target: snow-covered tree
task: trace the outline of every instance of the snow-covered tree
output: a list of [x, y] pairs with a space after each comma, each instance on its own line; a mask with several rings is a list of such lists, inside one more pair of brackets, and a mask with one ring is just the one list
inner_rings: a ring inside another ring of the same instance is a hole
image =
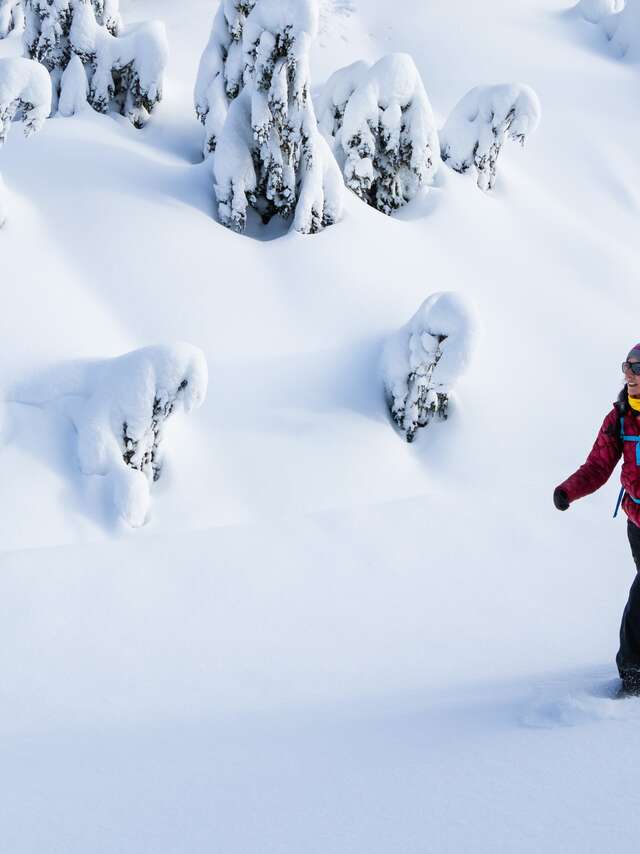
[[478, 188], [487, 191], [493, 188], [496, 178], [497, 160], [504, 142], [508, 138], [524, 145], [526, 139], [537, 129], [541, 113], [539, 100], [535, 92], [528, 86], [521, 84], [503, 84], [475, 87], [466, 94], [454, 108], [440, 134], [442, 160], [455, 171], [466, 173], [473, 165], [476, 170]]
[[204, 152], [205, 156], [214, 151], [220, 134], [225, 122], [229, 105], [239, 94], [244, 84], [243, 28], [247, 17], [255, 4], [256, 0], [221, 0], [215, 16], [209, 41], [201, 57], [194, 95], [196, 113], [205, 128]]
[[187, 343], [143, 348], [114, 359], [72, 363], [16, 390], [15, 397], [19, 401], [41, 405], [54, 404], [71, 419], [77, 431], [79, 464], [83, 474], [109, 477], [114, 504], [119, 515], [134, 528], [144, 524], [149, 509], [151, 484], [160, 477], [164, 458], [164, 434], [167, 420], [178, 411], [188, 412], [201, 405], [206, 395], [207, 383], [207, 366], [203, 352]]
[[425, 426], [434, 418], [447, 419], [449, 395], [454, 385], [469, 364], [476, 340], [477, 322], [474, 309], [461, 295], [454, 292], [436, 292], [427, 299], [407, 324], [389, 338], [383, 350], [382, 369], [384, 386], [390, 412], [396, 424], [405, 435], [408, 442], [412, 442], [419, 427]]
[[371, 67], [360, 61], [338, 71], [329, 80], [319, 100], [319, 125], [343, 167], [346, 184], [363, 200], [386, 214], [390, 214], [411, 200], [421, 186], [430, 183], [438, 168], [440, 157], [437, 131], [431, 106], [418, 71], [411, 57], [406, 54], [397, 53], [385, 56]]
[[8, 34], [14, 30], [20, 31], [24, 26], [24, 11], [23, 0], [0, 0], [0, 39], [5, 38]]
[[[162, 84], [168, 51], [164, 25], [159, 22], [146, 22], [123, 29], [117, 0], [25, 0], [26, 12], [25, 46], [28, 55], [42, 63], [50, 72], [53, 84], [54, 110], [58, 109], [58, 98], [64, 103], [63, 114], [68, 115], [86, 100], [99, 112], [116, 111], [128, 117], [136, 127], [141, 127], [146, 121], [150, 112], [162, 97]], [[80, 60], [82, 67], [76, 62], [70, 63], [74, 56]]]
[[[50, 111], [51, 103], [51, 83], [46, 70], [38, 63], [22, 58], [0, 59], [0, 149], [4, 143], [13, 120], [22, 120], [25, 136], [29, 136], [41, 128]], [[3, 200], [3, 185], [0, 178], [0, 226], [4, 223], [6, 216], [6, 204]]]
[[317, 29], [318, 13], [317, 0], [257, 0], [242, 24], [243, 87], [231, 102], [215, 143], [214, 172], [220, 219], [224, 224], [238, 231], [244, 230], [248, 205], [256, 208], [265, 223], [277, 214], [286, 219], [295, 212], [295, 228], [304, 233], [312, 233], [336, 221], [342, 209], [343, 183], [336, 163], [320, 135], [310, 94], [309, 65], [309, 47]]

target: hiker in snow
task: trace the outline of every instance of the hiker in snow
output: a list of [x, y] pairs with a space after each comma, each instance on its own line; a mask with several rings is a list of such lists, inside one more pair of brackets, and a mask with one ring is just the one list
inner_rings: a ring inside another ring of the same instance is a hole
[[627, 527], [631, 549], [638, 573], [630, 589], [629, 598], [622, 617], [620, 632], [620, 647], [616, 659], [624, 693], [640, 695], [640, 344], [636, 344], [629, 353], [622, 367], [626, 383], [612, 409], [606, 417], [587, 460], [577, 471], [555, 489], [553, 499], [557, 510], [567, 510], [572, 502], [597, 490], [607, 481], [620, 458], [623, 458], [621, 477], [622, 488], [616, 506], [615, 517], [621, 505], [628, 518]]

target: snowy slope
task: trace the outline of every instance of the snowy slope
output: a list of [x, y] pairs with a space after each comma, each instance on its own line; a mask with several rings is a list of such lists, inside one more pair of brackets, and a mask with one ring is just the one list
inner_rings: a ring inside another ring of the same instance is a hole
[[[340, 65], [400, 50], [413, 55], [441, 124], [465, 91], [478, 84], [522, 81], [532, 86], [542, 100], [542, 124], [525, 149], [505, 147], [493, 196], [480, 194], [472, 178], [441, 169], [434, 188], [390, 220], [349, 197], [344, 222], [316, 236], [234, 235], [214, 222], [210, 167], [200, 162], [201, 130], [191, 111], [191, 90], [216, 3], [160, 0], [122, 0], [127, 21], [159, 17], [166, 22], [172, 51], [165, 100], [142, 132], [122, 120], [93, 114], [49, 121], [40, 135], [24, 141], [16, 127], [0, 155], [0, 168], [9, 191], [9, 221], [0, 234], [3, 289], [0, 432], [0, 781], [0, 852], [266, 851], [355, 852], [628, 850], [637, 830], [631, 770], [639, 750], [635, 704], [609, 700], [618, 619], [633, 572], [622, 523], [609, 520], [616, 484], [560, 516], [550, 504], [551, 489], [582, 460], [619, 385], [618, 364], [638, 335], [638, 69], [612, 54], [601, 31], [570, 10], [571, 0], [449, 0], [325, 0], [312, 71], [318, 84]], [[172, 425], [167, 475], [155, 490], [150, 521], [141, 531], [124, 530], [113, 517], [101, 479], [83, 477], [77, 469], [73, 429], [60, 413], [13, 403], [16, 386], [64, 359], [116, 356], [131, 348], [187, 340], [206, 352], [210, 377], [208, 399], [189, 420]], [[434, 290], [459, 290], [477, 305], [484, 331], [474, 363], [457, 390], [449, 422], [431, 425], [409, 448], [390, 427], [377, 374], [382, 344]], [[0, 57], [20, 50], [15, 37], [0, 43]]]

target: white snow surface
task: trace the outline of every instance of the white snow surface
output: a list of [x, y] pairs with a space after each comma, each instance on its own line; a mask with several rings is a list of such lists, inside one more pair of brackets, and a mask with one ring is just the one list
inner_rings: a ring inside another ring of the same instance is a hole
[[[482, 81], [525, 80], [539, 95], [545, 117], [525, 148], [505, 150], [494, 194], [479, 193], [465, 177], [441, 168], [431, 189], [388, 218], [348, 194], [343, 221], [311, 237], [250, 223], [241, 237], [215, 223], [210, 167], [202, 162], [202, 129], [193, 113], [192, 88], [216, 7], [212, 0], [121, 0], [124, 21], [164, 20], [170, 46], [163, 100], [144, 129], [91, 110], [49, 120], [31, 140], [12, 132], [0, 153], [11, 215], [0, 233], [2, 308], [0, 315], [0, 849], [11, 854], [290, 853], [318, 854], [611, 852], [624, 854], [637, 848], [638, 701], [613, 699], [618, 623], [634, 573], [622, 519], [611, 520], [617, 482], [559, 514], [550, 502], [553, 488], [582, 462], [621, 384], [619, 364], [639, 337], [640, 297], [638, 68], [614, 55], [601, 29], [586, 22], [572, 0], [405, 0], [324, 0], [310, 62], [317, 91], [336, 69], [399, 51], [414, 57], [440, 127], [461, 95]], [[202, 349], [210, 371], [209, 392], [198, 412], [171, 420], [166, 469], [155, 486], [148, 523], [134, 530], [115, 523], [103, 479], [79, 471], [76, 430], [64, 411], [10, 401], [14, 387], [72, 360], [82, 364], [178, 339]], [[390, 426], [378, 372], [382, 347], [429, 294], [454, 290], [476, 305], [484, 331], [445, 423], [431, 423], [409, 447]], [[0, 41], [2, 58], [22, 53], [19, 32]]]

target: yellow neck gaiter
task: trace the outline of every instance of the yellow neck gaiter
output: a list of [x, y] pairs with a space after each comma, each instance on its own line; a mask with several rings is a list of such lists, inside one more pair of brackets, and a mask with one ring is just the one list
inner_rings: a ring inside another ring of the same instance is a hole
[[633, 398], [629, 396], [628, 397], [628, 401], [630, 406], [634, 411], [639, 412], [640, 412], [640, 398]]

